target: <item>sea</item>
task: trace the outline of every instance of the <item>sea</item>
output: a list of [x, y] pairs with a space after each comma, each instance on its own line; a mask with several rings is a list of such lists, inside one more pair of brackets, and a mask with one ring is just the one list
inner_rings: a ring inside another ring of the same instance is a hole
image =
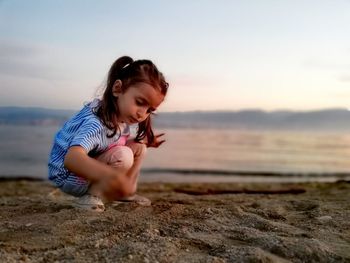
[[[292, 130], [225, 129], [208, 128], [204, 129], [194, 128], [160, 128], [155, 133], [164, 133], [165, 143], [156, 149], [150, 147], [142, 169], [140, 179], [144, 181], [175, 182], [267, 182], [276, 181], [280, 182], [323, 181], [350, 180], [350, 134], [342, 131], [302, 130]], [[58, 125], [0, 125], [0, 178], [18, 178], [47, 179], [47, 163], [54, 136], [59, 129]]]

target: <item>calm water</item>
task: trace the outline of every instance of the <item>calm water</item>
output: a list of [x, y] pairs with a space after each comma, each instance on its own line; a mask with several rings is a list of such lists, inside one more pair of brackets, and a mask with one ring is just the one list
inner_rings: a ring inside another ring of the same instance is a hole
[[[350, 173], [350, 135], [345, 133], [314, 132], [262, 131], [212, 130], [168, 129], [159, 131], [166, 132], [166, 143], [158, 149], [150, 149], [143, 168], [190, 169], [205, 169], [225, 171], [233, 171], [276, 172], [287, 173], [291, 172], [300, 173]], [[54, 126], [45, 127], [39, 126], [0, 126], [0, 175], [7, 176], [16, 176], [21, 175], [45, 178], [47, 173], [47, 161], [53, 137], [58, 128]]]

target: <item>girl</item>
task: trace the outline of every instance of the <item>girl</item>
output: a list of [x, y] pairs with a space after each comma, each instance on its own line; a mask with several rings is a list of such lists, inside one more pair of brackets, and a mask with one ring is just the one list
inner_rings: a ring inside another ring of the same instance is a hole
[[[140, 168], [147, 147], [157, 147], [165, 141], [158, 138], [164, 134], [154, 135], [151, 125], [151, 115], [163, 101], [167, 91], [168, 85], [162, 74], [150, 60], [134, 60], [126, 55], [116, 60], [111, 67], [108, 74], [107, 84], [101, 100], [96, 99], [89, 103], [71, 119], [67, 121], [55, 137], [49, 160], [49, 180], [62, 191], [71, 195], [78, 197], [75, 206], [96, 211], [105, 211], [104, 202], [118, 200], [133, 201], [146, 205], [151, 205], [147, 198], [135, 195]], [[132, 140], [128, 139], [129, 133], [129, 125], [138, 123], [138, 128], [136, 138]]]

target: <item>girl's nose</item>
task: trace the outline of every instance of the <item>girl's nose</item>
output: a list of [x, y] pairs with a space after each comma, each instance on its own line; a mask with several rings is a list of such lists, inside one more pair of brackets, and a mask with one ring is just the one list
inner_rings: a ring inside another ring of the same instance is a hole
[[140, 110], [140, 111], [137, 112], [137, 119], [139, 120], [143, 119], [143, 118], [145, 114], [145, 112]]

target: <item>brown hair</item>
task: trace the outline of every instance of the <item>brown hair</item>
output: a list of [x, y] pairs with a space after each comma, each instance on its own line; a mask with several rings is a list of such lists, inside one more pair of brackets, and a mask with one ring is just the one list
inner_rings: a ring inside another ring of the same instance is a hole
[[[164, 76], [150, 60], [134, 60], [128, 56], [122, 56], [113, 63], [109, 71], [105, 90], [103, 94], [102, 99], [96, 114], [107, 128], [108, 128], [114, 132], [109, 137], [113, 137], [119, 129], [118, 122], [119, 110], [116, 98], [112, 95], [112, 89], [115, 82], [118, 79], [122, 81], [122, 92], [124, 92], [132, 85], [139, 83], [147, 83], [157, 89], [165, 96], [167, 92], [168, 84], [165, 80]], [[139, 123], [135, 141], [140, 141], [146, 138], [147, 140], [147, 146], [153, 145], [156, 141], [152, 128], [151, 121], [151, 114], [145, 120]]]

